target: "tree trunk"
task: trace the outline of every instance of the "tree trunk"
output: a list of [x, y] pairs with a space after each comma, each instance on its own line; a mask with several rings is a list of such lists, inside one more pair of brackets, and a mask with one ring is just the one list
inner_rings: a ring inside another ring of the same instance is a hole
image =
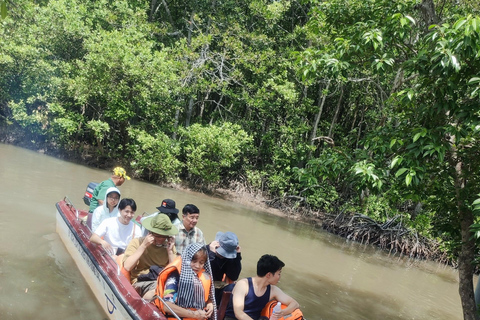
[[426, 31], [428, 31], [428, 27], [433, 24], [437, 24], [441, 21], [437, 14], [435, 10], [435, 5], [433, 1], [434, 0], [423, 0], [420, 4], [416, 5], [419, 10], [420, 15], [424, 23], [425, 32]]
[[463, 178], [462, 169], [462, 162], [457, 162], [455, 166], [455, 183], [457, 207], [461, 230], [461, 241], [462, 241], [460, 253], [458, 259], [459, 285], [459, 293], [461, 300], [464, 318], [466, 320], [479, 320], [476, 310], [473, 281], [474, 267], [473, 263], [475, 254], [475, 242], [470, 231], [470, 227], [474, 222], [474, 217], [473, 212], [464, 205], [464, 201], [461, 196], [462, 190], [465, 186], [465, 182]]
[[193, 97], [190, 97], [187, 109], [185, 123], [185, 127], [189, 127], [190, 125], [193, 109], [194, 100]]
[[340, 95], [335, 112], [334, 116], [332, 120], [328, 135], [328, 137], [332, 138], [333, 140], [333, 130], [335, 125], [337, 121], [338, 115], [340, 111], [341, 105], [343, 99], [344, 89], [343, 85], [342, 84], [340, 90]]
[[317, 131], [319, 122], [320, 121], [323, 110], [324, 105], [329, 88], [330, 84], [330, 80], [329, 82], [328, 80], [327, 85], [325, 89], [327, 93], [323, 94], [322, 86], [320, 84], [319, 87], [319, 94], [318, 107], [319, 109], [314, 122], [311, 135], [310, 138], [310, 145], [313, 145], [314, 141], [314, 139], [317, 135]]
[[461, 300], [464, 318], [466, 320], [478, 320], [479, 318], [476, 311], [476, 306], [475, 302], [473, 280], [474, 268], [473, 264], [474, 256], [474, 239], [471, 239], [470, 227], [474, 222], [473, 215], [471, 211], [467, 209], [460, 209], [459, 213], [459, 217], [461, 225], [461, 233], [462, 241], [461, 250], [458, 259], [459, 285], [459, 292]]

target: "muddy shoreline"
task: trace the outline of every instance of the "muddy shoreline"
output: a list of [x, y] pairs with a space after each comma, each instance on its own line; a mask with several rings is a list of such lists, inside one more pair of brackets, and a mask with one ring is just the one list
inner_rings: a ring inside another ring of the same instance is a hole
[[[183, 181], [173, 184], [155, 183], [159, 186], [189, 192], [199, 192], [207, 195], [236, 203], [277, 216], [307, 224], [316, 228], [325, 230], [348, 240], [375, 246], [395, 255], [406, 256], [411, 258], [431, 260], [456, 267], [456, 262], [449, 258], [448, 254], [440, 249], [439, 243], [420, 236], [397, 222], [391, 221], [384, 224], [378, 223], [370, 218], [354, 213], [348, 213], [328, 214], [304, 208], [289, 197], [271, 199], [261, 191], [253, 190], [238, 182], [232, 182], [225, 188], [197, 188]], [[64, 153], [56, 151], [35, 148], [31, 145], [9, 143], [66, 161], [96, 168], [108, 170], [117, 164], [112, 163], [111, 159]], [[136, 178], [150, 183], [156, 182]]]

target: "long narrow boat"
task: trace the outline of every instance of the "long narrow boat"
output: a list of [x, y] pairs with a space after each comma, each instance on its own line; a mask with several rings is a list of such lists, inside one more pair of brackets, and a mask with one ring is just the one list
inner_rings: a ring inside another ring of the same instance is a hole
[[90, 229], [82, 223], [82, 219], [89, 213], [83, 210], [76, 210], [70, 200], [66, 198], [56, 204], [57, 211], [56, 216], [56, 230], [78, 267], [109, 319], [127, 319], [150, 320], [159, 319], [166, 320], [165, 316], [160, 312], [156, 306], [142, 299], [129, 282], [121, 272], [117, 264], [107, 253], [102, 247], [91, 243], [89, 240], [91, 233]]

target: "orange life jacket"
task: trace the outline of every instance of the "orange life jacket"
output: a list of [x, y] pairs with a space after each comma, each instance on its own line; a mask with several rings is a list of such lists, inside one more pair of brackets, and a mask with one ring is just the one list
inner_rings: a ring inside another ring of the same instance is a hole
[[[278, 319], [280, 320], [302, 320], [304, 319], [303, 314], [300, 309], [296, 308], [292, 313], [281, 318]], [[273, 314], [273, 308], [276, 306], [277, 302], [276, 300], [270, 300], [264, 308], [261, 313], [261, 316], [264, 316], [268, 318]], [[281, 309], [283, 309], [287, 308], [287, 306], [283, 304], [281, 304]]]
[[[180, 275], [182, 260], [180, 256], [171, 263], [164, 268], [160, 273], [157, 279], [157, 286], [155, 294], [163, 299], [165, 287], [165, 283], [170, 274], [176, 270]], [[205, 270], [203, 269], [198, 276], [203, 286], [204, 292], [204, 298], [206, 303], [209, 299], [211, 284], [211, 278], [205, 275], [204, 272]], [[176, 318], [167, 314], [165, 311], [169, 309], [164, 307], [163, 303], [159, 299], [155, 299], [154, 304], [159, 308], [162, 313], [166, 315], [168, 319], [176, 319]], [[183, 320], [196, 320], [192, 318], [188, 318], [184, 317]]]

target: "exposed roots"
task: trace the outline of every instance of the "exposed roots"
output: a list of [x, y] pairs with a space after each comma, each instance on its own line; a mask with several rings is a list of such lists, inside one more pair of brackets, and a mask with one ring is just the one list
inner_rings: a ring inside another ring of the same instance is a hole
[[446, 252], [442, 250], [437, 242], [422, 236], [405, 227], [402, 223], [400, 216], [396, 216], [381, 224], [369, 217], [358, 213], [352, 214], [347, 214], [341, 213], [335, 216], [326, 216], [322, 224], [323, 229], [353, 241], [356, 241], [365, 244], [375, 245], [394, 254], [396, 253], [407, 256], [411, 258], [426, 259], [452, 265], [453, 263], [449, 258]]

